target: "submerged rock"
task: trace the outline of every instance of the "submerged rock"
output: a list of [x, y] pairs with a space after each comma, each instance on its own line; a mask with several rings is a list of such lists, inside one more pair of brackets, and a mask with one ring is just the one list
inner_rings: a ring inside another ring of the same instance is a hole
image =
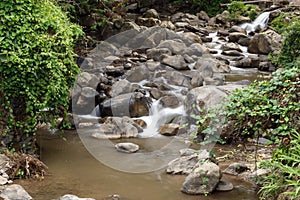
[[233, 163], [229, 165], [223, 172], [224, 173], [232, 175], [237, 175], [250, 169], [243, 163]]
[[217, 186], [216, 189], [216, 191], [223, 191], [221, 192], [229, 191], [233, 190], [234, 187], [232, 183], [223, 181], [220, 181]]
[[125, 143], [119, 143], [115, 145], [115, 149], [116, 147], [117, 151], [127, 153], [134, 153], [138, 151], [139, 149], [139, 145], [133, 143], [127, 142]]
[[93, 198], [79, 198], [78, 196], [70, 194], [67, 194], [63, 196], [58, 199], [59, 200], [96, 200]]

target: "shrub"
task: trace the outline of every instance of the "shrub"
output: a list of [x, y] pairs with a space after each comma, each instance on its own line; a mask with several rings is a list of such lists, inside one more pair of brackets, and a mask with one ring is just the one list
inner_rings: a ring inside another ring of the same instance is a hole
[[79, 71], [74, 59], [73, 45], [75, 40], [82, 32], [79, 26], [70, 23], [66, 15], [50, 0], [6, 0], [0, 2], [0, 42], [1, 55], [0, 60], [1, 64], [0, 73], [0, 93], [1, 97], [0, 102], [0, 130], [2, 138], [2, 144], [13, 150], [28, 152], [34, 152], [35, 148], [35, 134], [38, 121], [47, 119], [54, 125], [58, 116], [65, 114], [68, 103], [69, 89], [72, 85], [75, 77]]

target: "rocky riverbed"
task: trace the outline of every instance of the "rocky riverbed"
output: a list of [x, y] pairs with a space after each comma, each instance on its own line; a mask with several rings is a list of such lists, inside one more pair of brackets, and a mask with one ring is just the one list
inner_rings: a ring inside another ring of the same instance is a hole
[[[296, 7], [284, 7], [276, 5], [267, 9], [254, 24], [248, 18], [242, 18], [234, 24], [228, 21], [228, 13], [225, 11], [215, 17], [211, 18], [203, 11], [195, 15], [179, 12], [167, 17], [162, 15], [153, 9], [146, 10], [143, 15], [130, 20], [126, 19], [115, 20], [109, 24], [111, 33], [124, 31], [98, 43], [94, 49], [88, 52], [86, 56], [78, 59], [82, 72], [78, 77], [74, 88], [71, 92], [74, 123], [78, 133], [84, 143], [93, 144], [108, 139], [114, 139], [113, 145], [115, 153], [119, 155], [118, 159], [125, 156], [146, 152], [144, 144], [137, 144], [141, 138], [169, 138], [168, 143], [175, 138], [184, 141], [188, 141], [193, 122], [190, 115], [200, 115], [200, 110], [207, 109], [221, 102], [235, 89], [246, 87], [252, 82], [246, 78], [235, 81], [231, 81], [227, 78], [233, 73], [237, 72], [242, 75], [254, 71], [266, 75], [273, 71], [277, 70], [269, 61], [267, 55], [272, 52], [276, 54], [280, 49], [282, 42], [282, 37], [268, 27], [267, 22], [278, 16], [280, 12], [290, 11], [300, 14]], [[261, 145], [257, 155], [253, 144], [249, 144], [241, 148], [217, 149], [218, 153], [213, 158], [203, 147], [183, 148], [173, 149], [174, 159], [170, 159], [165, 170], [169, 174], [183, 174], [187, 175], [181, 186], [181, 192], [188, 194], [206, 194], [216, 191], [226, 191], [231, 190], [235, 187], [230, 182], [222, 180], [222, 174], [228, 174], [250, 182], [255, 175], [262, 175], [267, 172], [256, 168], [255, 161], [270, 158], [271, 149]], [[20, 185], [13, 184], [6, 173], [10, 163], [7, 157], [1, 156], [0, 164], [1, 168], [0, 175], [0, 196], [4, 199], [33, 199]], [[69, 195], [63, 195], [57, 199], [90, 199]], [[219, 134], [231, 137], [228, 129]], [[122, 199], [122, 197], [111, 195], [109, 199]], [[91, 152], [95, 145], [85, 146]], [[163, 152], [165, 156], [169, 149]]]

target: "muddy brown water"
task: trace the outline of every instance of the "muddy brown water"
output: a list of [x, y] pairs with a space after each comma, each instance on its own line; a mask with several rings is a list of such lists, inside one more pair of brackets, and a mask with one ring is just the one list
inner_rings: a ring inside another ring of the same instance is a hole
[[[234, 190], [227, 192], [216, 192], [206, 197], [200, 195], [192, 196], [181, 193], [180, 189], [185, 177], [184, 175], [167, 175], [163, 169], [155, 172], [138, 174], [126, 173], [118, 171], [106, 166], [92, 156], [91, 156], [82, 143], [76, 131], [66, 131], [65, 136], [67, 140], [65, 142], [58, 134], [51, 134], [46, 130], [39, 130], [39, 139], [41, 159], [49, 168], [48, 174], [43, 181], [32, 181], [24, 180], [16, 182], [22, 185], [30, 194], [36, 200], [48, 200], [57, 198], [65, 194], [74, 194], [80, 197], [87, 197], [94, 198], [98, 200], [107, 199], [110, 195], [117, 194], [124, 200], [205, 200], [258, 200], [256, 193], [251, 185], [228, 176], [224, 175], [222, 180], [230, 180], [234, 185]], [[159, 143], [160, 138], [150, 138], [146, 139], [141, 139], [145, 143], [154, 144]]]

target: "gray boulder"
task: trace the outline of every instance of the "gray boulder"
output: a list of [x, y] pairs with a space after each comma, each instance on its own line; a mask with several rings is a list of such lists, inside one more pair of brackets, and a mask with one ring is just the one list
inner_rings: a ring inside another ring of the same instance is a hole
[[157, 47], [158, 48], [168, 48], [172, 53], [178, 55], [176, 54], [180, 54], [186, 49], [186, 45], [182, 40], [178, 39], [173, 39], [175, 40], [165, 40], [160, 43]]
[[229, 42], [237, 42], [242, 39], [244, 38], [248, 38], [248, 36], [246, 34], [238, 32], [232, 32], [234, 33], [230, 33], [228, 37]]
[[110, 93], [111, 97], [115, 97], [120, 95], [123, 94], [131, 93], [141, 88], [142, 87], [137, 84], [133, 84], [128, 81], [129, 80], [123, 79], [122, 80], [116, 81], [112, 86]]
[[224, 192], [233, 190], [234, 187], [232, 183], [223, 181], [220, 181], [217, 186], [216, 189], [216, 191]]
[[153, 49], [148, 49], [146, 52], [148, 60], [149, 59], [153, 59], [155, 61], [160, 61], [167, 55], [171, 55], [171, 51], [167, 48], [162, 48], [156, 49], [158, 48], [151, 48]]
[[194, 167], [198, 164], [200, 160], [202, 160], [204, 161], [210, 158], [209, 154], [210, 153], [205, 150], [203, 152], [202, 150], [199, 154], [194, 152], [194, 153], [189, 155], [182, 154], [184, 155], [180, 157], [175, 159], [168, 163], [168, 165], [166, 171], [169, 174], [189, 174], [193, 171]]
[[199, 58], [196, 63], [194, 67], [195, 69], [199, 69], [203, 67], [207, 67], [211, 68], [214, 73], [227, 73], [231, 71], [229, 65], [222, 61], [212, 57], [206, 56], [202, 56], [204, 57]]
[[188, 76], [180, 72], [176, 71], [168, 71], [163, 75], [165, 79], [166, 79], [169, 84], [171, 84], [179, 86], [189, 87], [190, 85], [191, 77]]
[[194, 195], [201, 194], [205, 194], [213, 192], [217, 186], [221, 178], [221, 174], [220, 167], [214, 163], [210, 161], [204, 161], [203, 163], [199, 163], [193, 170], [186, 178], [182, 186], [181, 191], [184, 193]]
[[24, 189], [22, 186], [15, 184], [13, 184], [8, 186], [3, 189], [0, 190], [0, 197], [4, 199], [5, 200], [29, 200], [33, 199]]
[[142, 65], [138, 66], [132, 69], [125, 74], [126, 79], [131, 82], [139, 82], [143, 80], [146, 80], [150, 78], [150, 71], [145, 65]]
[[135, 93], [130, 93], [119, 95], [110, 99], [105, 100], [105, 101], [100, 104], [100, 109], [101, 115], [102, 117], [111, 116], [116, 116], [123, 117], [121, 116], [138, 117], [145, 116], [149, 115], [149, 105], [150, 101], [143, 93], [139, 92], [133, 92]]
[[249, 53], [262, 54], [268, 54], [275, 51], [279, 51], [280, 47], [281, 49], [282, 41], [282, 37], [274, 31], [270, 30], [266, 31], [266, 32], [254, 35], [254, 36], [251, 40], [248, 47], [248, 51]]
[[92, 88], [96, 87], [99, 81], [99, 79], [96, 75], [88, 73], [89, 72], [82, 72], [81, 74], [77, 76], [76, 81], [76, 83], [82, 87], [92, 87]]
[[162, 96], [164, 97], [160, 98], [160, 104], [164, 107], [172, 108], [176, 108], [176, 107], [180, 106], [181, 101], [180, 100], [177, 96], [173, 95], [165, 95], [167, 96]]

